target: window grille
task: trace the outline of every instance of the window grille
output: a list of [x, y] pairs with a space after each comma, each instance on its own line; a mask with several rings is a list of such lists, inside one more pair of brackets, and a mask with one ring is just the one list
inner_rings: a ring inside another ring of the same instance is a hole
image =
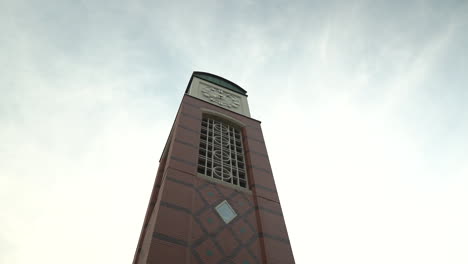
[[239, 129], [223, 121], [210, 117], [205, 116], [202, 120], [202, 126], [201, 130], [199, 154], [198, 169], [198, 173], [205, 175], [212, 178], [238, 186], [243, 188], [247, 188], [247, 181], [245, 165], [245, 161], [241, 133]]

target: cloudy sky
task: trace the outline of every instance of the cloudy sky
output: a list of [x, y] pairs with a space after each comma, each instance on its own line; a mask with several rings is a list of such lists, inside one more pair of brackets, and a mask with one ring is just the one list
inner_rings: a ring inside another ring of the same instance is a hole
[[162, 150], [190, 75], [194, 70], [211, 72], [236, 82], [248, 91], [252, 116], [261, 121], [293, 249], [297, 263], [357, 263], [361, 264], [468, 263], [468, 2], [464, 1], [196, 1], [20, 0], [0, 0], [0, 263], [16, 264], [37, 263], [59, 264], [66, 263], [131, 263]]

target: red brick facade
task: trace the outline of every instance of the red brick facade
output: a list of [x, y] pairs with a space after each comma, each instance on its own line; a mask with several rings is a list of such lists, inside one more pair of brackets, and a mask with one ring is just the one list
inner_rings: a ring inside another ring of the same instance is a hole
[[[186, 94], [183, 99], [163, 154], [161, 160], [134, 259], [133, 264], [159, 263], [166, 264], [249, 264], [259, 263], [286, 264], [294, 263], [294, 260], [265, 145], [259, 121], [241, 115], [203, 101]], [[230, 117], [245, 124], [242, 130], [248, 177], [250, 188], [243, 190], [214, 182], [197, 174], [198, 150], [203, 109], [208, 109]], [[226, 225], [214, 209], [218, 204], [226, 199], [238, 215]]]

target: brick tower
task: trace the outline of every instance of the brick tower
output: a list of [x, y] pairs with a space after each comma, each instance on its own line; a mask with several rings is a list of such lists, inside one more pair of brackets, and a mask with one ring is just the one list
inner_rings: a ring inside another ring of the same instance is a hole
[[294, 263], [294, 260], [259, 121], [250, 117], [246, 91], [237, 85], [221, 77], [203, 72], [194, 72], [191, 77], [160, 160], [159, 167], [134, 258], [133, 264], [245, 264], [264, 263], [287, 264]]

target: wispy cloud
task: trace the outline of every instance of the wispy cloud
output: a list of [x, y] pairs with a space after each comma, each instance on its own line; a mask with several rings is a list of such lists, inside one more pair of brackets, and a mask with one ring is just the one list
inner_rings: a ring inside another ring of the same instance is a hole
[[467, 5], [461, 2], [415, 2], [411, 3], [360, 1], [350, 3], [316, 2], [247, 1], [232, 3], [212, 1], [197, 3], [135, 1], [131, 2], [73, 1], [5, 1], [0, 4], [0, 138], [0, 227], [0, 261], [5, 263], [62, 262], [65, 258], [70, 263], [128, 263], [132, 258], [161, 152], [191, 71], [202, 70], [215, 73], [237, 82], [248, 91], [253, 117], [261, 120], [297, 263], [465, 263], [468, 231], [466, 227], [467, 173], [466, 137], [468, 133], [466, 77], [467, 45]]

